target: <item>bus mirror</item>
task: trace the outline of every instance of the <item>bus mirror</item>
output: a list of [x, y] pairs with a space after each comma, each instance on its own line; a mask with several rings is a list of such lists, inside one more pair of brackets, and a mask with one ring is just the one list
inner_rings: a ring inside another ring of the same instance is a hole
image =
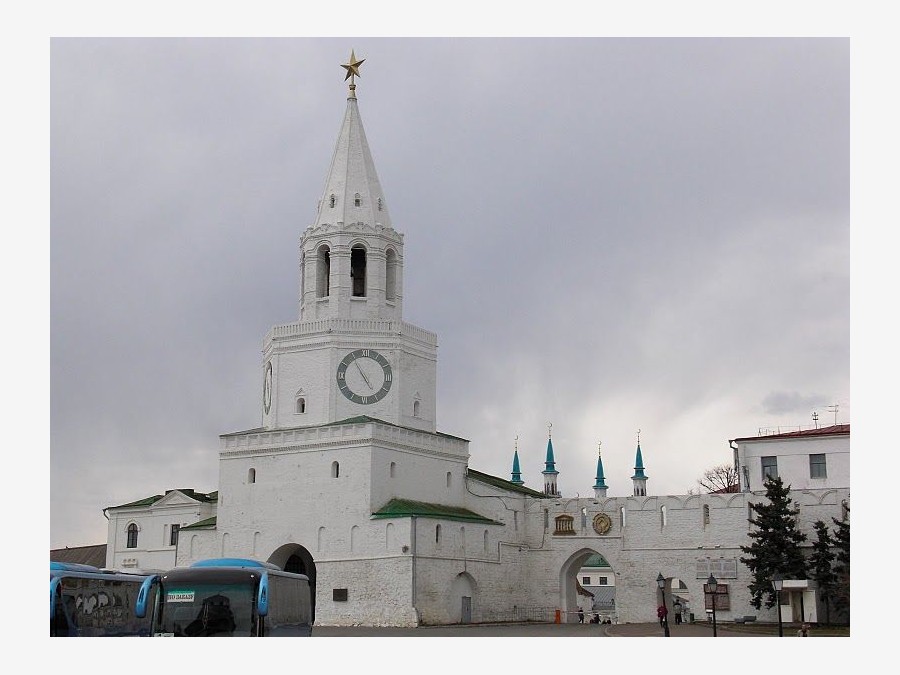
[[54, 616], [55, 612], [55, 599], [60, 583], [60, 578], [55, 576], [50, 582], [50, 619], [52, 620]]
[[257, 603], [257, 612], [259, 616], [266, 616], [268, 613], [268, 586], [269, 584], [267, 572], [263, 572], [260, 579]]
[[150, 590], [153, 584], [159, 580], [159, 575], [151, 575], [145, 579], [141, 585], [135, 604], [135, 614], [137, 618], [146, 618], [148, 599]]

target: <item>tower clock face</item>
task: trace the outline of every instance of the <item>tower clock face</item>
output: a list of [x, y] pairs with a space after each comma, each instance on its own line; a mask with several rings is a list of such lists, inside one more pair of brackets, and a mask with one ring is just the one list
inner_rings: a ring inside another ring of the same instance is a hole
[[265, 415], [269, 413], [271, 407], [272, 389], [272, 366], [271, 362], [266, 363], [263, 390], [263, 402]]
[[373, 404], [383, 399], [389, 393], [392, 383], [392, 370], [389, 362], [383, 355], [372, 349], [358, 349], [349, 353], [342, 359], [337, 368], [336, 376], [338, 387], [345, 397], [355, 403], [365, 405]]

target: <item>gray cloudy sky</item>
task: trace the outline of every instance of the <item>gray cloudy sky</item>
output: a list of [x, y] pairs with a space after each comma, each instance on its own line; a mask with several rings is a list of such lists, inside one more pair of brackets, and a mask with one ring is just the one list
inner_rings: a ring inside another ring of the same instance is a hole
[[470, 440], [470, 467], [508, 478], [516, 436], [525, 484], [539, 489], [550, 421], [562, 494], [591, 495], [599, 440], [611, 496], [630, 495], [638, 428], [652, 494], [685, 493], [706, 468], [731, 460], [728, 441], [764, 427], [810, 425], [815, 410], [821, 425], [850, 420], [850, 48], [846, 38], [608, 38], [481, 39], [357, 38], [312, 39], [53, 39], [50, 44], [50, 401], [50, 548], [106, 542], [105, 508], [175, 488], [218, 489], [218, 435], [259, 425], [262, 337], [272, 325], [297, 320], [298, 238], [312, 221], [347, 101], [342, 68], [352, 47], [364, 59], [357, 90], [361, 115], [396, 229], [405, 234], [404, 319], [439, 334], [438, 429]]

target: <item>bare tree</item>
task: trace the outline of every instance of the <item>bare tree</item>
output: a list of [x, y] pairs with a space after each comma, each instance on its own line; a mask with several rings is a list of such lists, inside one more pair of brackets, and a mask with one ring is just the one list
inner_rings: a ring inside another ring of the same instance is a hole
[[702, 477], [697, 480], [699, 490], [689, 490], [688, 494], [709, 493], [723, 493], [740, 492], [740, 487], [738, 473], [733, 465], [729, 464], [721, 464], [705, 471]]

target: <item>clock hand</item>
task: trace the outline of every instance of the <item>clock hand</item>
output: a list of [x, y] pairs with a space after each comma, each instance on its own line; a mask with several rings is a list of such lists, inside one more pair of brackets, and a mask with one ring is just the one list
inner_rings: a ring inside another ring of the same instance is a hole
[[370, 381], [360, 366], [358, 361], [356, 360], [353, 362], [356, 364], [357, 368], [362, 376], [369, 389], [372, 390], [373, 388]]

